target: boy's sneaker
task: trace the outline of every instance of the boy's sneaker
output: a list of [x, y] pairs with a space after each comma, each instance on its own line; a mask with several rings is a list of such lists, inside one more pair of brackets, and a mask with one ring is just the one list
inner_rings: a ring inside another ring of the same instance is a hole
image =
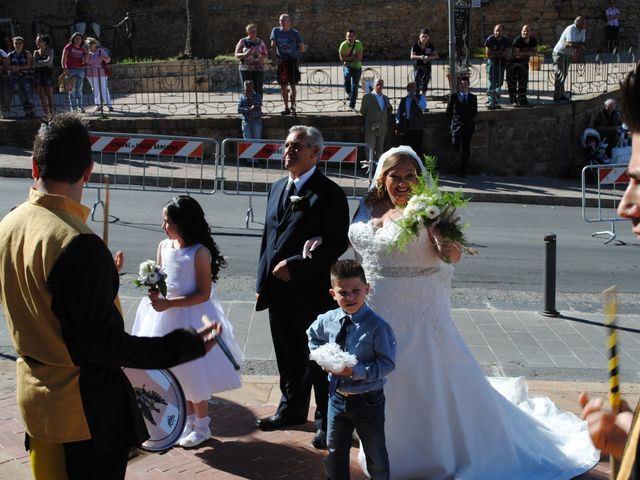
[[193, 448], [200, 445], [212, 437], [209, 427], [205, 429], [200, 429], [196, 427], [186, 436], [182, 438], [178, 443], [178, 445], [184, 448]]

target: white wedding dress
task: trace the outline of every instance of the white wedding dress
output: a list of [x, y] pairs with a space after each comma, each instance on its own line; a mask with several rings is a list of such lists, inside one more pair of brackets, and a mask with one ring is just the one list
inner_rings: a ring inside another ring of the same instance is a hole
[[[371, 223], [371, 211], [362, 202], [349, 230], [350, 240], [366, 272], [371, 287], [368, 304], [391, 325], [397, 340], [396, 369], [390, 374], [386, 386], [385, 430], [392, 479], [443, 479], [514, 480], [570, 479], [592, 468], [599, 461], [599, 453], [592, 445], [584, 422], [571, 413], [562, 413], [547, 397], [528, 398], [524, 378], [487, 379], [455, 327], [450, 314], [450, 291], [453, 267], [441, 261], [435, 252], [425, 230], [402, 252], [389, 249], [399, 233], [395, 222], [378, 229]], [[361, 448], [360, 463], [365, 466]]]

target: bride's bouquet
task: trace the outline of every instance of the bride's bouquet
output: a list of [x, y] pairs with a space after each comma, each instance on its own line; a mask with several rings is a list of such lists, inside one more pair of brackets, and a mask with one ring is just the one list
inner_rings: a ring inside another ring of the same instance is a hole
[[167, 286], [165, 280], [167, 276], [166, 272], [153, 260], [148, 260], [141, 263], [139, 269], [138, 277], [133, 283], [140, 288], [146, 287], [152, 290], [159, 290], [162, 295], [166, 297], [167, 291]]
[[470, 199], [463, 197], [462, 191], [451, 192], [441, 191], [438, 187], [438, 177], [433, 174], [435, 166], [435, 157], [425, 156], [425, 174], [419, 178], [418, 183], [412, 187], [412, 195], [407, 204], [403, 209], [402, 216], [396, 222], [400, 230], [398, 237], [392, 246], [401, 251], [405, 250], [407, 245], [418, 236], [421, 225], [430, 228], [435, 227], [438, 231], [443, 242], [449, 242], [458, 245], [466, 252], [472, 255], [478, 253], [469, 246], [464, 234], [465, 224], [461, 223], [461, 218], [457, 214], [457, 208], [464, 207]]

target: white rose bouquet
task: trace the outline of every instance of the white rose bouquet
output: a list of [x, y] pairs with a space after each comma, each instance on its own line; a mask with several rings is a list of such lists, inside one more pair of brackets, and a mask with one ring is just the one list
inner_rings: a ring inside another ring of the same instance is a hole
[[141, 263], [139, 269], [138, 278], [133, 281], [135, 285], [140, 288], [146, 287], [152, 290], [159, 290], [162, 295], [166, 297], [167, 291], [167, 286], [165, 280], [167, 276], [166, 272], [153, 260], [148, 260]]
[[456, 211], [458, 207], [463, 207], [468, 203], [468, 198], [464, 198], [462, 191], [452, 192], [441, 191], [438, 187], [438, 178], [432, 174], [435, 167], [435, 157], [426, 157], [426, 172], [412, 188], [412, 195], [402, 213], [402, 217], [395, 222], [401, 230], [396, 241], [392, 246], [403, 252], [407, 245], [418, 236], [420, 227], [424, 225], [428, 228], [436, 227], [443, 241], [455, 243], [468, 253], [473, 255], [478, 252], [470, 248], [464, 234], [465, 224], [462, 224]]

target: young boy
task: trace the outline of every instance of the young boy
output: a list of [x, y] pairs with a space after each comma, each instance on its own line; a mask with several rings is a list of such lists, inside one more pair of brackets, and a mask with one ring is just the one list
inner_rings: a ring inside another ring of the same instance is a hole
[[319, 316], [307, 331], [310, 350], [314, 350], [324, 344], [332, 342], [337, 343], [344, 351], [356, 356], [357, 364], [353, 367], [347, 367], [339, 372], [330, 372], [327, 443], [330, 454], [324, 460], [326, 477], [330, 480], [349, 479], [350, 469], [349, 453], [354, 427], [360, 437], [365, 454], [368, 472], [373, 480], [390, 479], [389, 464], [385, 441], [384, 422], [384, 410], [385, 400], [383, 389], [385, 378], [395, 367], [396, 340], [390, 326], [366, 305], [365, 298], [369, 290], [364, 271], [358, 262], [351, 260], [343, 260], [335, 263], [331, 269], [331, 294], [340, 307]]

